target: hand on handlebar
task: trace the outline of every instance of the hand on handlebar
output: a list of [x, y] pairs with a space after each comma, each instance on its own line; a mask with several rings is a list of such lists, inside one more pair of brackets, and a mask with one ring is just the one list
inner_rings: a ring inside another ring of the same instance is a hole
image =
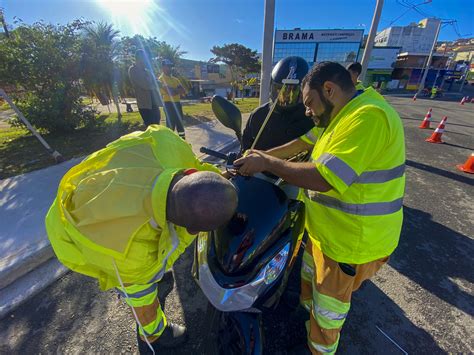
[[257, 173], [262, 172], [266, 170], [266, 163], [269, 156], [265, 153], [261, 151], [257, 150], [249, 150], [245, 152], [243, 157], [238, 159], [234, 163], [234, 167], [238, 170], [239, 174], [246, 176], [251, 176]]

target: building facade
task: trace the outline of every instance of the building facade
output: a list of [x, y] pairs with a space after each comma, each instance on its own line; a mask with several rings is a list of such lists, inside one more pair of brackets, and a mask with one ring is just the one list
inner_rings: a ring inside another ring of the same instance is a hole
[[340, 63], [345, 66], [357, 60], [363, 36], [363, 29], [357, 29], [341, 30], [337, 29], [333, 30], [302, 30], [297, 28], [293, 30], [276, 30], [274, 38], [273, 59], [273, 64], [276, 64], [280, 59], [294, 55], [302, 57], [307, 61], [310, 67], [315, 63], [325, 61], [335, 61]]
[[[397, 81], [398, 87], [410, 90], [415, 90], [419, 87], [426, 63], [429, 55], [420, 53], [408, 53], [407, 52], [399, 54], [392, 76], [392, 80]], [[445, 78], [450, 72], [446, 69], [449, 56], [437, 54], [434, 54], [431, 60], [425, 83], [425, 87], [431, 87], [434, 85], [441, 87]]]
[[401, 47], [402, 52], [414, 52], [424, 54], [429, 54], [435, 39], [437, 28], [440, 23], [440, 19], [430, 18], [426, 18], [417, 23], [412, 23], [407, 26], [393, 26], [383, 30], [376, 35], [375, 40], [375, 45], [380, 46]]
[[[398, 55], [401, 49], [398, 47], [379, 47], [375, 46], [372, 50], [368, 65], [366, 77], [365, 81], [367, 85], [373, 86], [384, 89], [391, 80], [392, 73], [395, 67]], [[357, 59], [358, 63], [362, 61], [364, 47], [362, 48]]]
[[231, 91], [232, 87], [231, 85], [232, 79], [230, 68], [226, 65], [186, 59], [181, 59], [178, 71], [180, 75], [184, 77], [189, 82], [190, 88], [188, 96], [192, 97], [209, 96], [216, 94], [224, 96]]

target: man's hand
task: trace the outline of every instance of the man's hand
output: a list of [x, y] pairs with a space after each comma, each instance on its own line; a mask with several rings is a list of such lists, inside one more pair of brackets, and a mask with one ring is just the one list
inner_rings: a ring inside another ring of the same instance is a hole
[[240, 174], [246, 176], [250, 176], [263, 171], [266, 171], [268, 167], [267, 166], [268, 162], [272, 157], [262, 151], [256, 150], [247, 150], [244, 157], [237, 159], [234, 163], [234, 165], [237, 169]]
[[322, 192], [326, 192], [332, 189], [332, 186], [328, 184], [326, 180], [321, 176], [314, 163], [306, 162], [291, 162], [280, 159], [258, 150], [249, 150], [247, 155], [235, 161], [234, 164], [240, 174], [245, 176], [264, 171], [274, 174], [289, 183], [299, 187]]

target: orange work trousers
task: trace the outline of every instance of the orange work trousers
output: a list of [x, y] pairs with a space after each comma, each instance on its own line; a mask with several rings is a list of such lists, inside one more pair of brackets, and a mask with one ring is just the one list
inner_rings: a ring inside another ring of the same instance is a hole
[[358, 289], [364, 281], [370, 278], [388, 261], [389, 256], [363, 264], [350, 265], [355, 272], [354, 276], [349, 275], [343, 271], [339, 263], [325, 255], [308, 239], [303, 258], [301, 273], [301, 303], [310, 313], [310, 319], [307, 323], [308, 341], [308, 346], [313, 354], [327, 354], [335, 353], [339, 342], [340, 332], [350, 307], [352, 293]]

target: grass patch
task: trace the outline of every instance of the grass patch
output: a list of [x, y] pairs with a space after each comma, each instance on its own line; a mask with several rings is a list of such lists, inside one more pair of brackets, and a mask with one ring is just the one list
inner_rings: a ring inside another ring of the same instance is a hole
[[9, 104], [5, 102], [6, 103], [0, 104], [0, 111], [5, 111], [10, 109], [10, 108]]
[[[0, 179], [10, 177], [43, 168], [55, 164], [55, 161], [34, 135], [27, 131], [22, 129], [13, 128], [0, 131]], [[69, 159], [86, 155], [104, 147], [105, 145], [123, 135], [141, 128], [140, 125], [128, 123], [117, 124], [115, 123], [105, 123], [102, 127], [94, 129], [78, 129], [69, 134], [55, 135], [57, 134], [46, 134], [42, 136], [52, 148], [60, 152], [65, 159]]]
[[[121, 124], [117, 122], [117, 113], [102, 115], [97, 119], [103, 123], [100, 127], [92, 129], [78, 129], [68, 134], [48, 134], [42, 135], [50, 146], [62, 154], [65, 159], [87, 155], [106, 146], [110, 142], [124, 135], [137, 130], [144, 129], [143, 122], [138, 111], [129, 113], [123, 112]], [[3, 179], [54, 165], [55, 161], [52, 157], [36, 138], [27, 130], [19, 128], [8, 127], [0, 130], [0, 179]], [[209, 103], [183, 105], [184, 121], [185, 127], [195, 125], [215, 119]], [[258, 99], [251, 98], [243, 101], [238, 101], [237, 105], [243, 113], [251, 112], [258, 105]], [[161, 124], [165, 123], [165, 116], [162, 109]]]
[[[203, 116], [211, 118], [209, 119], [214, 119], [214, 115], [212, 111], [210, 103], [193, 103], [189, 104], [183, 104], [183, 112], [185, 115], [196, 116]], [[243, 99], [238, 99], [235, 103], [242, 113], [250, 113], [258, 106], [259, 100], [258, 98], [247, 98]]]

